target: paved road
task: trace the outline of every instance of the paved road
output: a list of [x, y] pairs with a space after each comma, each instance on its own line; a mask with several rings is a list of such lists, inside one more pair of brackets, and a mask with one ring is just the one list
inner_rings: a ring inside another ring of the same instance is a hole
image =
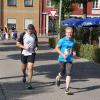
[[48, 39], [46, 38], [39, 38], [39, 49], [37, 53], [35, 65], [34, 70], [34, 75], [32, 86], [33, 84], [34, 89], [30, 91], [25, 89], [25, 86], [21, 83], [22, 75], [20, 69], [20, 50], [15, 47], [15, 41], [10, 40], [8, 41], [0, 41], [0, 100], [100, 100], [100, 64], [97, 64], [84, 59], [78, 59], [80, 58], [75, 59], [73, 67], [73, 79], [71, 84], [71, 88], [74, 93], [74, 95], [70, 96], [64, 94], [65, 82], [63, 78], [60, 88], [56, 87], [55, 82], [55, 77], [57, 74], [59, 70], [59, 66], [57, 60], [57, 55], [54, 50], [49, 48], [47, 43]]

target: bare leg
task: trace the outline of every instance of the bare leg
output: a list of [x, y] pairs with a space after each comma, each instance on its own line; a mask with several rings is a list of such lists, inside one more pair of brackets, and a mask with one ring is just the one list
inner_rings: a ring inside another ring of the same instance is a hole
[[23, 78], [22, 80], [24, 84], [26, 81], [26, 70], [27, 64], [22, 64], [22, 68]]
[[68, 89], [71, 81], [71, 77], [72, 69], [72, 63], [67, 63], [66, 66], [67, 71], [66, 82], [66, 89]]
[[66, 76], [66, 89], [68, 89], [71, 81], [71, 76]]
[[27, 64], [22, 64], [22, 71], [24, 77], [26, 74], [26, 70]]
[[72, 67], [72, 63], [67, 63], [66, 66], [67, 71], [66, 82], [66, 89], [65, 93], [69, 94], [67, 95], [72, 95], [73, 94], [69, 89], [69, 87], [71, 80]]
[[60, 67], [60, 71], [56, 77], [56, 85], [59, 86], [60, 86], [60, 79], [65, 75], [66, 69], [66, 63], [63, 62], [59, 62]]
[[28, 74], [28, 82], [31, 82], [32, 81], [33, 69], [33, 63], [28, 62], [27, 66]]

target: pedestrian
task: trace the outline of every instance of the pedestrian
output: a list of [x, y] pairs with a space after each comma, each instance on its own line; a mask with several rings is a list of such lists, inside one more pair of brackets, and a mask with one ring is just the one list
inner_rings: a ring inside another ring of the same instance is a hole
[[8, 29], [6, 25], [4, 28], [5, 35], [5, 39], [9, 40], [8, 39], [8, 36], [9, 38], [8, 33]]
[[0, 41], [1, 39], [1, 35], [2, 37], [1, 33], [2, 35], [1, 29], [0, 27]]
[[[65, 74], [66, 76], [66, 84], [65, 93], [69, 95], [70, 95], [74, 94], [70, 91], [69, 86], [71, 81], [72, 69], [73, 56], [77, 55], [76, 54], [76, 53], [73, 48], [75, 43], [73, 37], [73, 29], [71, 27], [67, 27], [66, 29], [65, 27], [65, 36], [59, 40], [55, 48], [56, 51], [59, 55], [58, 59], [60, 67], [60, 71], [56, 77], [56, 85], [59, 86], [60, 86], [60, 80]], [[67, 74], [66, 72], [67, 70]]]
[[11, 29], [12, 30], [11, 35], [12, 39], [14, 39], [14, 35], [15, 29], [13, 26]]
[[26, 71], [27, 69], [28, 80], [27, 89], [32, 89], [32, 84], [31, 83], [32, 81], [33, 69], [35, 58], [35, 54], [36, 56], [35, 50], [38, 46], [38, 41], [37, 37], [36, 33], [37, 35], [35, 28], [33, 24], [29, 24], [26, 31], [22, 33], [18, 39], [17, 44], [16, 42], [16, 46], [22, 49], [21, 54], [22, 69], [23, 76], [22, 80], [24, 84], [26, 81]]
[[17, 31], [15, 29], [13, 32], [13, 39], [16, 40], [17, 38]]
[[1, 28], [1, 40], [4, 40], [5, 38], [5, 33], [3, 28]]

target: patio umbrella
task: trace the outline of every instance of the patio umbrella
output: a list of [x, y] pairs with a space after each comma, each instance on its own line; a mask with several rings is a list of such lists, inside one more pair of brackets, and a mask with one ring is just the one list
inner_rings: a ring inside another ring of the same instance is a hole
[[95, 17], [93, 18], [86, 18], [81, 24], [82, 27], [89, 27], [100, 26], [100, 18], [98, 17], [99, 18]]
[[90, 45], [91, 43], [91, 32], [93, 27], [97, 27], [100, 26], [100, 17], [93, 17], [95, 18], [90, 18], [82, 19], [76, 23], [76, 26], [83, 27], [89, 27], [90, 31]]
[[66, 26], [75, 27], [75, 24], [81, 19], [72, 18], [68, 18], [70, 19], [63, 20], [61, 23], [62, 28], [63, 27]]
[[74, 25], [74, 26], [78, 27], [82, 27], [82, 23], [88, 19], [89, 18], [81, 18], [81, 19], [77, 21]]

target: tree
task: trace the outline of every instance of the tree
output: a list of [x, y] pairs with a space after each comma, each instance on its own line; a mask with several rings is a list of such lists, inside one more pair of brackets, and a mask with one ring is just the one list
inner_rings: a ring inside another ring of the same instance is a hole
[[[70, 15], [73, 10], [74, 10], [74, 6], [72, 4], [73, 0], [62, 0], [62, 8], [61, 19], [64, 19], [65, 14], [66, 15]], [[59, 7], [60, 0], [52, 0], [52, 4], [53, 2], [58, 9]]]
[[[74, 5], [73, 7], [72, 3], [76, 3], [83, 4], [83, 15], [86, 19], [87, 15], [87, 3], [92, 1], [93, 2], [97, 0], [63, 0], [62, 5], [63, 5], [62, 8], [62, 12], [63, 10], [62, 15], [62, 19], [63, 19], [65, 14], [70, 14], [72, 10], [73, 12], [74, 9]], [[55, 3], [56, 7], [59, 7], [59, 4], [60, 0], [52, 0], [53, 3]]]

